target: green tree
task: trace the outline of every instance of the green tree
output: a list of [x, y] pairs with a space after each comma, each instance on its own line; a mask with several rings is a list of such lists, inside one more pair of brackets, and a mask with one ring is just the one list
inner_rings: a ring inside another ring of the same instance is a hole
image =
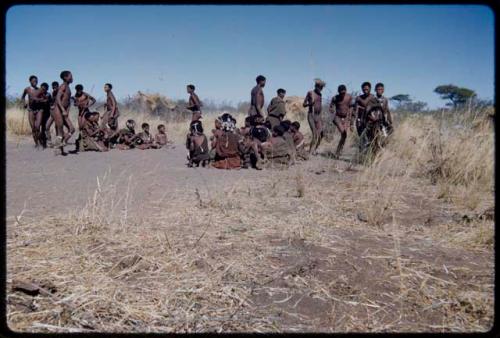
[[457, 107], [464, 104], [475, 97], [476, 97], [476, 93], [472, 90], [467, 88], [457, 86], [450, 84], [447, 85], [441, 85], [435, 88], [434, 91], [436, 94], [440, 95], [441, 98], [445, 100], [450, 100], [450, 106]]
[[398, 104], [402, 104], [402, 103], [411, 101], [410, 96], [407, 94], [400, 94], [393, 96], [389, 99], [398, 102]]

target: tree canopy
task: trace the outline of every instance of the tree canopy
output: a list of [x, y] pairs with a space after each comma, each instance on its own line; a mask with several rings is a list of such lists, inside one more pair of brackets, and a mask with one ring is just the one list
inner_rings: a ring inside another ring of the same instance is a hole
[[450, 106], [456, 107], [465, 104], [469, 100], [476, 97], [476, 93], [472, 90], [467, 88], [457, 86], [450, 84], [446, 85], [441, 85], [435, 88], [434, 91], [436, 94], [440, 95], [441, 98], [445, 100], [450, 100]]

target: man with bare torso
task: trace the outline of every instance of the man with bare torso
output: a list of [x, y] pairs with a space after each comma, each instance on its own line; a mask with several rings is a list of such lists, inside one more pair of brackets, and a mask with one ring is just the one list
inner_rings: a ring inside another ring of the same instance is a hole
[[323, 134], [321, 117], [322, 103], [322, 96], [321, 92], [325, 85], [325, 82], [319, 79], [315, 79], [314, 90], [308, 92], [305, 98], [303, 103], [303, 107], [308, 107], [308, 113], [307, 117], [309, 125], [311, 129], [312, 135], [309, 151], [311, 154], [315, 155], [318, 147], [319, 147]]
[[361, 87], [363, 94], [357, 96], [355, 100], [354, 109], [356, 117], [356, 126], [358, 135], [360, 136], [364, 130], [366, 126], [366, 114], [368, 106], [372, 105], [372, 104], [376, 103], [375, 97], [370, 93], [371, 89], [371, 84], [368, 82], [364, 82]]
[[104, 87], [104, 91], [106, 92], [107, 96], [105, 107], [105, 112], [102, 117], [101, 127], [109, 127], [112, 131], [116, 131], [118, 127], [118, 118], [120, 114], [118, 108], [117, 102], [115, 97], [112, 91], [112, 84], [106, 83]]
[[[89, 94], [83, 91], [84, 87], [80, 84], [75, 86], [76, 93], [73, 98], [74, 100], [74, 104], [78, 109], [78, 125], [79, 131], [81, 131], [85, 122], [85, 114], [89, 111], [89, 107], [95, 104], [96, 100]], [[82, 138], [80, 132], [78, 138], [75, 143], [75, 152], [78, 152], [80, 148], [80, 143]]]
[[195, 86], [191, 84], [187, 86], [187, 92], [190, 96], [189, 95], [188, 105], [186, 108], [191, 111], [192, 111], [192, 122], [197, 121], [201, 119], [201, 108], [202, 104], [199, 98], [194, 91], [195, 91]]
[[46, 137], [47, 141], [51, 144], [49, 145], [52, 146], [51, 141], [51, 134], [50, 129], [52, 125], [54, 122], [53, 114], [54, 114], [55, 105], [55, 101], [59, 87], [59, 83], [57, 81], [53, 81], [52, 84], [52, 93], [51, 98], [49, 103], [50, 115], [45, 123], [45, 127]]
[[340, 85], [338, 88], [338, 94], [333, 97], [330, 104], [330, 111], [333, 115], [333, 123], [337, 128], [341, 136], [336, 150], [335, 157], [339, 158], [346, 140], [347, 134], [347, 129], [353, 130], [352, 107], [353, 109], [353, 99], [351, 95], [347, 94], [347, 90], [345, 85]]
[[377, 83], [375, 87], [375, 91], [376, 93], [375, 97], [380, 105], [383, 113], [383, 120], [384, 126], [386, 126], [390, 134], [391, 131], [392, 133], [393, 128], [393, 124], [392, 115], [389, 109], [389, 105], [388, 100], [383, 94], [385, 89], [383, 83]]
[[271, 130], [275, 126], [280, 124], [283, 120], [286, 114], [286, 105], [284, 99], [286, 93], [286, 89], [281, 88], [277, 90], [277, 96], [272, 99], [267, 109], [268, 115], [267, 119], [271, 125]]
[[[32, 74], [29, 78], [30, 86], [25, 88], [22, 95], [21, 99], [24, 104], [24, 109], [28, 109], [28, 117], [32, 132], [33, 139], [36, 147], [37, 149], [39, 145], [39, 128], [36, 127], [37, 121], [41, 122], [42, 114], [42, 110], [37, 102], [37, 98], [40, 93], [40, 89], [37, 85], [38, 83], [38, 78]], [[25, 101], [27, 95], [28, 99], [28, 102]]]
[[257, 85], [251, 90], [251, 94], [250, 107], [248, 114], [250, 116], [259, 115], [264, 117], [263, 107], [264, 105], [264, 98], [263, 89], [266, 83], [266, 79], [263, 75], [259, 75], [256, 79]]
[[[56, 125], [56, 141], [54, 145], [56, 152], [59, 152], [64, 155], [64, 146], [74, 132], [75, 130], [69, 116], [71, 96], [70, 84], [74, 81], [70, 71], [64, 71], [59, 75], [64, 82], [59, 87], [56, 98], [55, 107], [53, 115], [53, 118]], [[69, 132], [65, 134], [63, 130], [63, 126], [68, 126]]]

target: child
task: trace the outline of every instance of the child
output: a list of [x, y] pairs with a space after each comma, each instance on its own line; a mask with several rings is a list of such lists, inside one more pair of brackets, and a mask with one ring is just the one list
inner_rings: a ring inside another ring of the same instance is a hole
[[191, 123], [190, 129], [190, 133], [187, 139], [186, 146], [189, 152], [188, 159], [188, 167], [193, 167], [193, 163], [197, 168], [201, 163], [204, 168], [209, 159], [209, 155], [208, 142], [207, 137], [204, 135], [201, 121], [195, 121]]
[[142, 150], [149, 149], [157, 149], [159, 148], [157, 144], [155, 144], [153, 136], [150, 134], [149, 129], [150, 127], [148, 123], [142, 123], [141, 127], [143, 131], [142, 132], [137, 134], [136, 142], [136, 146], [137, 148]]
[[303, 134], [299, 131], [300, 127], [300, 122], [296, 121], [291, 124], [290, 128], [290, 132], [292, 133], [294, 143], [296, 151], [296, 155], [298, 159], [308, 160], [308, 153], [305, 148], [305, 143]]
[[158, 148], [160, 148], [166, 145], [167, 145], [168, 141], [167, 135], [165, 130], [165, 126], [163, 124], [159, 124], [157, 128], [158, 132], [155, 136], [155, 142], [158, 146]]
[[132, 118], [126, 121], [126, 128], [116, 131], [109, 137], [109, 141], [114, 148], [115, 144], [117, 148], [121, 150], [125, 150], [130, 149], [135, 147], [135, 142], [137, 137], [138, 137], [135, 133], [135, 122]]

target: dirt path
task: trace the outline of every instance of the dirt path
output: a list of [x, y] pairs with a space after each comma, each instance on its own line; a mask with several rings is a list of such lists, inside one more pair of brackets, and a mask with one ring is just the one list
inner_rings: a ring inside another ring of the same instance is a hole
[[8, 286], [10, 291], [20, 279], [55, 291], [33, 296], [11, 291], [8, 298], [8, 322], [11, 328], [23, 331], [63, 332], [85, 331], [188, 332], [218, 331], [259, 332], [434, 331], [485, 331], [491, 327], [493, 316], [493, 247], [472, 248], [452, 241], [462, 228], [452, 220], [452, 206], [434, 198], [433, 187], [412, 180], [398, 195], [380, 227], [370, 225], [360, 217], [359, 208], [368, 202], [356, 182], [364, 168], [319, 156], [286, 170], [248, 170], [186, 169], [184, 148], [141, 151], [116, 151], [54, 157], [50, 151], [34, 151], [30, 143], [15, 144], [7, 143]]

